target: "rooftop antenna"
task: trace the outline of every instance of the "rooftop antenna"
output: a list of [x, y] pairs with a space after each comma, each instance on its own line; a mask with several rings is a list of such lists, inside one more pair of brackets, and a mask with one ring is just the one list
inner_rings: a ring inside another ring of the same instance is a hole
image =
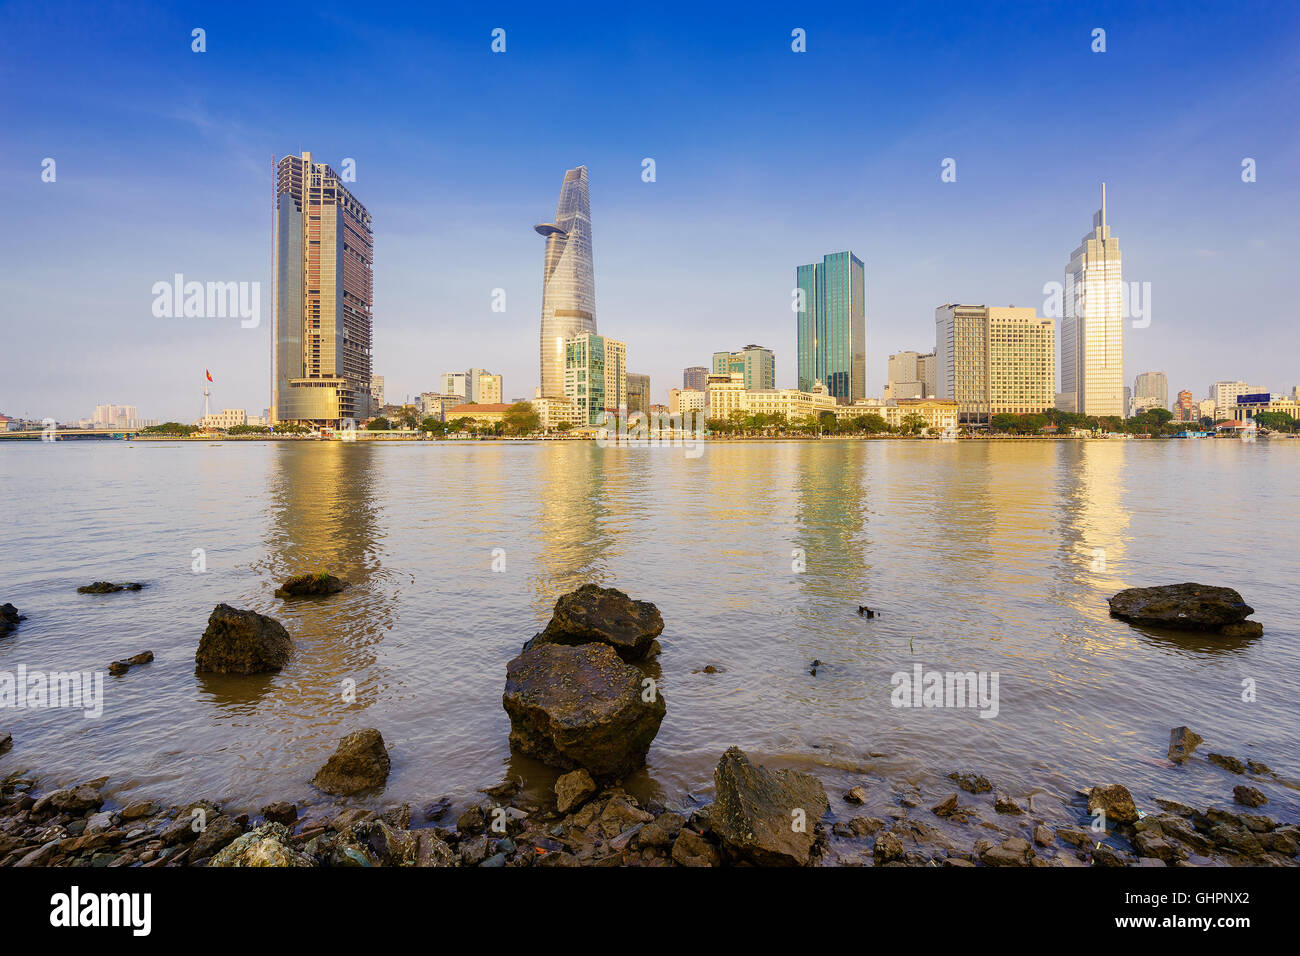
[[1106, 211], [1106, 184], [1103, 180], [1102, 187], [1101, 222], [1101, 227], [1105, 228], [1107, 224]]

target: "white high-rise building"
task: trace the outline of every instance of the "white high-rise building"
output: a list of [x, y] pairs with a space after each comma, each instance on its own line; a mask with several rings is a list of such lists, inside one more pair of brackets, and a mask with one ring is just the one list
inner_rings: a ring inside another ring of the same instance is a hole
[[1124, 416], [1124, 309], [1120, 248], [1107, 223], [1106, 187], [1103, 182], [1101, 207], [1094, 216], [1092, 230], [1074, 252], [1066, 269], [1060, 355], [1060, 407], [1064, 410], [1094, 416]]
[[1243, 381], [1220, 381], [1212, 384], [1208, 397], [1215, 402], [1215, 415], [1216, 421], [1230, 421], [1235, 417], [1236, 400], [1239, 395], [1265, 392], [1264, 389], [1252, 386]]

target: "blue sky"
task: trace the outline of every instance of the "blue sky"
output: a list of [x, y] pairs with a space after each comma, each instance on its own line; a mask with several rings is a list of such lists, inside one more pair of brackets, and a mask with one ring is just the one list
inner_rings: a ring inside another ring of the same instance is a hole
[[[935, 306], [951, 301], [1038, 306], [1086, 231], [1105, 179], [1127, 280], [1152, 283], [1152, 324], [1127, 332], [1126, 378], [1157, 368], [1201, 398], [1212, 380], [1240, 378], [1277, 392], [1300, 383], [1293, 302], [1300, 161], [1300, 12], [1294, 3], [926, 4], [639, 6], [612, 13], [568, 3], [552, 15], [536, 3], [395, 8], [361, 4], [6, 3], [0, 7], [0, 243], [4, 370], [0, 377], [0, 412], [75, 420], [105, 401], [136, 404], [144, 417], [191, 420], [201, 412], [204, 368], [214, 371], [213, 406], [261, 410], [269, 401], [271, 156], [307, 150], [338, 168], [344, 157], [356, 159], [355, 191], [375, 220], [375, 373], [386, 375], [390, 398], [437, 388], [441, 371], [479, 365], [504, 374], [506, 399], [531, 396], [536, 383], [543, 241], [531, 226], [552, 216], [564, 169], [585, 162], [590, 171], [599, 330], [628, 343], [629, 370], [650, 374], [655, 401], [712, 352], [758, 342], [776, 351], [778, 385], [794, 384], [795, 323], [789, 304], [795, 266], [848, 247], [867, 263], [868, 394], [880, 394], [890, 351], [933, 348]], [[243, 330], [237, 320], [154, 318], [152, 285], [177, 273], [199, 281], [261, 281], [262, 326]], [[192, 28], [206, 29], [207, 53], [190, 52]], [[957, 160], [957, 182], [940, 182], [940, 161]], [[1242, 158], [1256, 159], [1258, 182], [1241, 182]], [[506, 29], [506, 53], [491, 53], [491, 30]], [[807, 53], [791, 52], [793, 28], [806, 30]], [[43, 158], [57, 161], [57, 181], [41, 182]], [[1092, 53], [1092, 30], [1106, 29], [1106, 53]], [[644, 157], [656, 160], [657, 182], [641, 181]], [[506, 312], [491, 311], [493, 289], [506, 289]]]

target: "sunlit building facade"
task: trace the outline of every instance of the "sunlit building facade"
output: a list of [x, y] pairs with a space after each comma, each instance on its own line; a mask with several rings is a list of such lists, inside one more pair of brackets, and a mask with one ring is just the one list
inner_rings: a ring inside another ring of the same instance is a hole
[[561, 397], [565, 395], [566, 367], [565, 342], [582, 332], [596, 333], [594, 273], [587, 170], [584, 165], [566, 171], [553, 222], [538, 224], [534, 229], [546, 238], [540, 340], [540, 382], [537, 395], [545, 397]]
[[624, 343], [590, 332], [582, 332], [564, 341], [564, 394], [577, 409], [580, 422], [586, 425], [598, 425], [602, 413], [627, 414], [627, 398], [626, 347]]
[[1107, 220], [1106, 188], [1103, 182], [1101, 208], [1094, 214], [1093, 229], [1074, 252], [1066, 269], [1061, 331], [1060, 388], [1061, 410], [1095, 416], [1126, 416], [1124, 397], [1124, 296], [1121, 271], [1121, 255], [1117, 239], [1112, 238]]
[[823, 262], [800, 266], [796, 269], [797, 361], [798, 390], [810, 393], [818, 382], [825, 384], [829, 393], [837, 402], [850, 403], [865, 396], [866, 353], [865, 344], [865, 273], [863, 261], [850, 251], [826, 255]]
[[751, 389], [775, 389], [775, 356], [771, 350], [751, 344], [736, 352], [714, 352], [712, 360], [712, 374], [728, 374], [732, 372], [740, 372], [744, 377], [745, 387]]
[[287, 422], [336, 427], [345, 419], [361, 421], [372, 416], [373, 236], [371, 216], [327, 164], [313, 162], [310, 152], [285, 157], [277, 163], [274, 239], [275, 328], [273, 337], [271, 423]]
[[947, 304], [936, 308], [936, 398], [956, 400], [961, 422], [973, 424], [987, 423], [994, 414], [1039, 414], [1055, 405], [1055, 360], [1054, 321], [1037, 315], [1033, 307], [991, 307], [984, 305]]

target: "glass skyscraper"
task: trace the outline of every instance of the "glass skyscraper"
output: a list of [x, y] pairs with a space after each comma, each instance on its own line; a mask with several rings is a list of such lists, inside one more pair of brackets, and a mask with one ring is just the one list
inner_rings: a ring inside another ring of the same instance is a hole
[[580, 166], [565, 172], [554, 222], [538, 224], [534, 229], [546, 238], [540, 342], [540, 372], [539, 397], [558, 398], [565, 396], [565, 341], [582, 333], [596, 331], [594, 275], [587, 168]]
[[820, 381], [839, 404], [866, 398], [865, 377], [865, 274], [863, 261], [850, 251], [826, 255], [822, 263], [799, 266], [796, 271], [797, 303], [797, 369], [799, 390], [808, 392]]

